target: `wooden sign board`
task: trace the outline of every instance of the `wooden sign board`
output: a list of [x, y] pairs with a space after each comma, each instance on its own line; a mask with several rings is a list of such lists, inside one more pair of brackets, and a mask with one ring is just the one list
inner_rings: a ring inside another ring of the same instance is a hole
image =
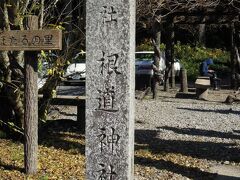
[[28, 51], [47, 50], [61, 50], [62, 48], [62, 31], [60, 30], [15, 30], [11, 31], [1, 31], [0, 34], [0, 51]]

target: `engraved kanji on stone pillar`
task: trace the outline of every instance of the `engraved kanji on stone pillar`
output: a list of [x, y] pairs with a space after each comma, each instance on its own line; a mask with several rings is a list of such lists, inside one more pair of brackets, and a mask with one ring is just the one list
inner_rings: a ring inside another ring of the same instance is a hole
[[109, 1], [105, 0], [87, 0], [86, 44], [86, 134], [86, 179], [91, 180], [133, 180], [134, 136], [134, 104], [135, 97], [134, 93], [135, 87], [135, 0], [127, 0], [123, 1], [117, 0], [113, 0]]

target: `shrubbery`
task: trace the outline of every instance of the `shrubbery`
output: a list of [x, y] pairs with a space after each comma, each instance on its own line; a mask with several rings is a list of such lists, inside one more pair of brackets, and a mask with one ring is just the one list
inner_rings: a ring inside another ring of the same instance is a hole
[[[219, 77], [223, 77], [227, 75], [230, 71], [230, 56], [229, 52], [219, 49], [213, 49], [207, 48], [200, 46], [192, 47], [189, 45], [183, 45], [178, 42], [179, 43], [175, 44], [174, 51], [174, 57], [180, 60], [181, 64], [187, 69], [188, 75], [188, 79], [191, 80], [195, 80], [196, 78], [199, 74], [199, 66], [202, 61], [208, 58], [212, 58], [214, 62], [214, 66], [213, 64], [211, 68], [214, 69]], [[153, 46], [152, 46], [151, 42], [147, 41], [137, 47], [137, 51], [149, 50], [153, 50]], [[159, 49], [164, 50], [165, 49], [165, 45], [161, 44]]]
[[175, 58], [178, 58], [186, 69], [188, 73], [188, 77], [190, 80], [194, 80], [199, 74], [199, 66], [202, 61], [208, 58], [212, 58], [214, 62], [214, 65], [212, 65], [212, 69], [214, 69], [217, 73], [219, 77], [223, 77], [224, 76], [228, 73], [230, 72], [230, 68], [228, 67], [230, 63], [230, 56], [229, 52], [224, 51], [220, 49], [212, 49], [198, 46], [196, 47], [192, 47], [188, 45], [182, 45], [178, 42], [175, 46], [175, 50], [174, 55], [175, 53]]

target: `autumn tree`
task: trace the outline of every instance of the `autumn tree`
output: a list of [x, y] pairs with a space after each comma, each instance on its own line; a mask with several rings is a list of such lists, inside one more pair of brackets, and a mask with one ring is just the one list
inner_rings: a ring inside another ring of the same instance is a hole
[[[42, 90], [45, 99], [39, 103], [40, 111], [39, 117], [44, 118], [49, 104], [49, 100], [52, 96], [52, 93], [59, 81], [63, 71], [66, 66], [66, 61], [70, 59], [73, 53], [79, 52], [84, 45], [85, 33], [84, 31], [85, 27], [85, 19], [84, 0], [72, 0], [68, 1], [58, 0], [2, 0], [0, 3], [0, 31], [20, 30], [24, 30], [23, 20], [26, 15], [33, 14], [39, 16], [39, 25], [41, 29], [54, 28], [59, 28], [63, 29], [64, 39], [63, 37], [64, 52], [56, 52], [58, 58], [51, 65], [52, 72], [49, 76], [47, 83]], [[7, 132], [18, 132], [22, 133], [24, 114], [23, 104], [24, 74], [24, 51], [1, 51], [0, 54], [0, 121], [1, 129]], [[1, 41], [2, 44], [3, 39]]]

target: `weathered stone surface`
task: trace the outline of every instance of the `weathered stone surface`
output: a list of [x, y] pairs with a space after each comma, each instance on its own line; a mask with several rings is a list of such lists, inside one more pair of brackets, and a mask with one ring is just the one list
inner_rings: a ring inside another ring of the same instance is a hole
[[207, 77], [201, 76], [203, 77], [198, 77], [195, 82], [195, 87], [198, 88], [206, 89], [210, 87], [211, 86], [210, 81], [210, 79], [211, 78]]
[[86, 66], [87, 70], [86, 75], [86, 93], [87, 97], [86, 102], [86, 157], [87, 161], [86, 168], [86, 179], [109, 179], [113, 180], [117, 179], [122, 180], [129, 179], [133, 179], [134, 138], [134, 104], [135, 74], [134, 70], [135, 52], [135, 0], [114, 0], [110, 1], [104, 0], [87, 0], [87, 7], [86, 52]]

